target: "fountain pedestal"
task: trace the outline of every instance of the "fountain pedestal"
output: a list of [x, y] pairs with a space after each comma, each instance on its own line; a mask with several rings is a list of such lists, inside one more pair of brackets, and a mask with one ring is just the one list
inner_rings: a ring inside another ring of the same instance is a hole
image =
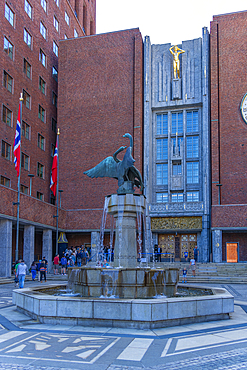
[[116, 236], [114, 248], [114, 267], [135, 268], [137, 264], [137, 253], [136, 234], [137, 212], [144, 213], [146, 206], [146, 201], [144, 195], [130, 194], [119, 195], [114, 193], [110, 198], [108, 206], [108, 213], [114, 216], [116, 220]]

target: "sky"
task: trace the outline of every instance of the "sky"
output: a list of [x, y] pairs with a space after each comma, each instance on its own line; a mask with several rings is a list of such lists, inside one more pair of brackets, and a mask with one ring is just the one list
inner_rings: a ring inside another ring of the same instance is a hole
[[202, 29], [205, 25], [210, 30], [210, 23], [213, 19], [213, 15], [215, 15], [247, 10], [247, 0], [157, 0], [96, 0], [96, 34], [102, 33], [111, 32], [133, 28], [139, 28], [144, 39], [146, 35], [150, 36], [151, 44], [158, 44], [171, 43], [172, 45], [179, 44], [183, 41], [201, 37], [202, 33]]

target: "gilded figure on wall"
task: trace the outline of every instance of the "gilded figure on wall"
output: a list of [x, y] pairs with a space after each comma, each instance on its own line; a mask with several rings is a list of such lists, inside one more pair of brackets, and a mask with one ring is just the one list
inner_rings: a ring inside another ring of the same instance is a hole
[[174, 46], [172, 46], [169, 50], [173, 56], [173, 65], [174, 79], [180, 78], [180, 66], [179, 55], [183, 53], [185, 53], [185, 51], [181, 49], [176, 45]]

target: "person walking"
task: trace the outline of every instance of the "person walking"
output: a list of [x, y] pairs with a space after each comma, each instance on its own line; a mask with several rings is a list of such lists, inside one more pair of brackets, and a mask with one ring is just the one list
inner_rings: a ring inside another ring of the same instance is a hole
[[199, 255], [199, 251], [197, 245], [196, 245], [193, 251], [194, 255], [195, 262], [199, 261], [198, 260]]
[[182, 282], [185, 283], [187, 282], [187, 271], [186, 267], [184, 267], [182, 272], [183, 274], [183, 278]]
[[63, 255], [61, 259], [61, 275], [66, 275], [67, 259], [64, 255]]
[[53, 262], [54, 264], [54, 275], [57, 275], [58, 273], [59, 259], [59, 254], [57, 254], [54, 258]]
[[194, 258], [190, 260], [190, 264], [192, 271], [192, 277], [195, 277], [196, 273], [196, 262]]
[[39, 282], [40, 280], [40, 270], [41, 262], [43, 261], [39, 260], [39, 262], [37, 264], [38, 280]]
[[43, 277], [46, 283], [46, 276], [47, 266], [46, 261], [44, 256], [41, 262], [40, 269], [40, 281], [42, 284]]
[[17, 274], [19, 281], [19, 289], [24, 288], [24, 285], [25, 277], [27, 273], [27, 266], [24, 262], [24, 260], [21, 260], [21, 261], [17, 268]]
[[32, 281], [34, 281], [36, 277], [37, 270], [37, 266], [34, 260], [33, 262], [30, 269], [31, 269], [32, 277]]

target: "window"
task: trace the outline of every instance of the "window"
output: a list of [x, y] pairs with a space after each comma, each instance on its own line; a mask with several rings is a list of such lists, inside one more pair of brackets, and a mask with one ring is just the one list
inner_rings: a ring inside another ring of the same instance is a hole
[[187, 112], [187, 132], [197, 132], [199, 130], [198, 125], [198, 111], [190, 111], [192, 112]]
[[8, 160], [11, 160], [11, 145], [10, 145], [6, 142], [2, 140], [2, 151], [1, 153], [2, 157]]
[[70, 24], [70, 19], [66, 11], [65, 12], [65, 20], [68, 25]]
[[24, 121], [22, 121], [22, 137], [24, 137], [29, 140], [30, 140], [30, 126]]
[[24, 72], [26, 76], [30, 79], [31, 79], [31, 66], [27, 60], [25, 58], [24, 60]]
[[37, 191], [37, 199], [42, 200], [43, 202], [44, 197], [43, 193]]
[[5, 17], [9, 22], [13, 27], [14, 25], [14, 14], [13, 12], [7, 4], [5, 4]]
[[55, 198], [52, 192], [50, 195], [50, 204], [55, 205]]
[[78, 37], [78, 33], [76, 29], [74, 29], [74, 37], [77, 38]]
[[7, 107], [3, 105], [2, 118], [3, 122], [4, 122], [9, 126], [11, 127], [12, 125], [12, 113]]
[[196, 191], [192, 192], [187, 192], [187, 202], [198, 202], [199, 200], [199, 191]]
[[171, 133], [174, 134], [179, 134], [183, 133], [183, 113], [181, 112], [177, 113], [172, 113], [172, 128]]
[[7, 55], [13, 60], [13, 44], [11, 44], [9, 40], [5, 37], [4, 38], [4, 50]]
[[24, 7], [25, 11], [28, 15], [30, 18], [31, 20], [32, 18], [32, 8], [30, 4], [27, 0], [25, 0], [25, 4]]
[[51, 144], [51, 157], [54, 157], [55, 151], [55, 145], [53, 144]]
[[44, 166], [40, 163], [38, 161], [37, 166], [37, 176], [41, 178], [44, 178]]
[[182, 175], [182, 167], [181, 163], [174, 163], [172, 166], [172, 173], [174, 176], [181, 175]]
[[46, 90], [46, 83], [40, 76], [39, 79], [39, 88], [42, 93], [45, 94]]
[[56, 17], [54, 15], [53, 22], [54, 26], [58, 33], [59, 29], [59, 23]]
[[57, 6], [59, 7], [59, 0], [54, 0]]
[[10, 187], [10, 179], [7, 178], [3, 176], [1, 176], [1, 180], [0, 181], [1, 185], [8, 187]]
[[166, 114], [161, 114], [157, 115], [157, 135], [168, 135], [168, 115]]
[[52, 70], [52, 74], [53, 78], [57, 81], [58, 77], [58, 73], [57, 69], [53, 66]]
[[52, 119], [52, 131], [56, 133], [57, 131], [57, 122], [53, 117]]
[[53, 50], [54, 54], [58, 57], [58, 46], [54, 40], [53, 42]]
[[183, 202], [183, 193], [173, 193], [171, 196], [172, 203], [173, 202]]
[[199, 156], [199, 138], [195, 136], [190, 136], [192, 137], [187, 137], [187, 158], [194, 158]]
[[5, 70], [4, 73], [4, 86], [8, 91], [12, 93], [13, 91], [13, 79]]
[[165, 164], [157, 164], [157, 185], [168, 185], [168, 165], [167, 163]]
[[44, 52], [40, 49], [39, 57], [39, 61], [41, 62], [44, 67], [46, 67], [46, 56]]
[[[176, 137], [178, 138], [174, 138], [172, 139], [173, 151], [173, 155], [180, 155], [180, 156], [182, 155], [181, 150], [181, 145], [183, 141], [183, 138], [181, 137]], [[178, 147], [178, 151], [176, 154], [176, 142]]]
[[157, 203], [167, 203], [168, 201], [168, 193], [157, 193], [156, 195], [156, 199]]
[[65, 40], [68, 39], [67, 35], [65, 33], [64, 38]]
[[21, 184], [20, 188], [20, 192], [27, 195], [28, 193], [28, 187], [22, 184]]
[[38, 147], [43, 150], [45, 150], [45, 138], [40, 134], [38, 134]]
[[187, 183], [190, 184], [199, 183], [199, 162], [187, 162]]
[[41, 0], [41, 5], [45, 12], [46, 12], [47, 8], [47, 1], [45, 0]]
[[43, 121], [41, 122], [45, 122], [45, 110], [40, 104], [39, 106], [38, 117]]
[[157, 160], [161, 160], [168, 159], [168, 140], [167, 138], [165, 139], [157, 139]]
[[43, 23], [41, 21], [40, 23], [40, 32], [44, 39], [46, 39], [46, 36], [47, 30]]
[[28, 156], [22, 152], [21, 155], [21, 167], [28, 171], [29, 169], [29, 156]]
[[31, 106], [30, 102], [31, 104], [31, 99], [29, 94], [24, 90], [23, 91], [23, 102], [25, 106], [29, 109], [31, 109], [30, 106]]
[[24, 41], [28, 46], [30, 49], [32, 45], [32, 37], [26, 29], [24, 27]]
[[56, 108], [57, 106], [57, 96], [53, 91], [52, 96], [52, 103]]

